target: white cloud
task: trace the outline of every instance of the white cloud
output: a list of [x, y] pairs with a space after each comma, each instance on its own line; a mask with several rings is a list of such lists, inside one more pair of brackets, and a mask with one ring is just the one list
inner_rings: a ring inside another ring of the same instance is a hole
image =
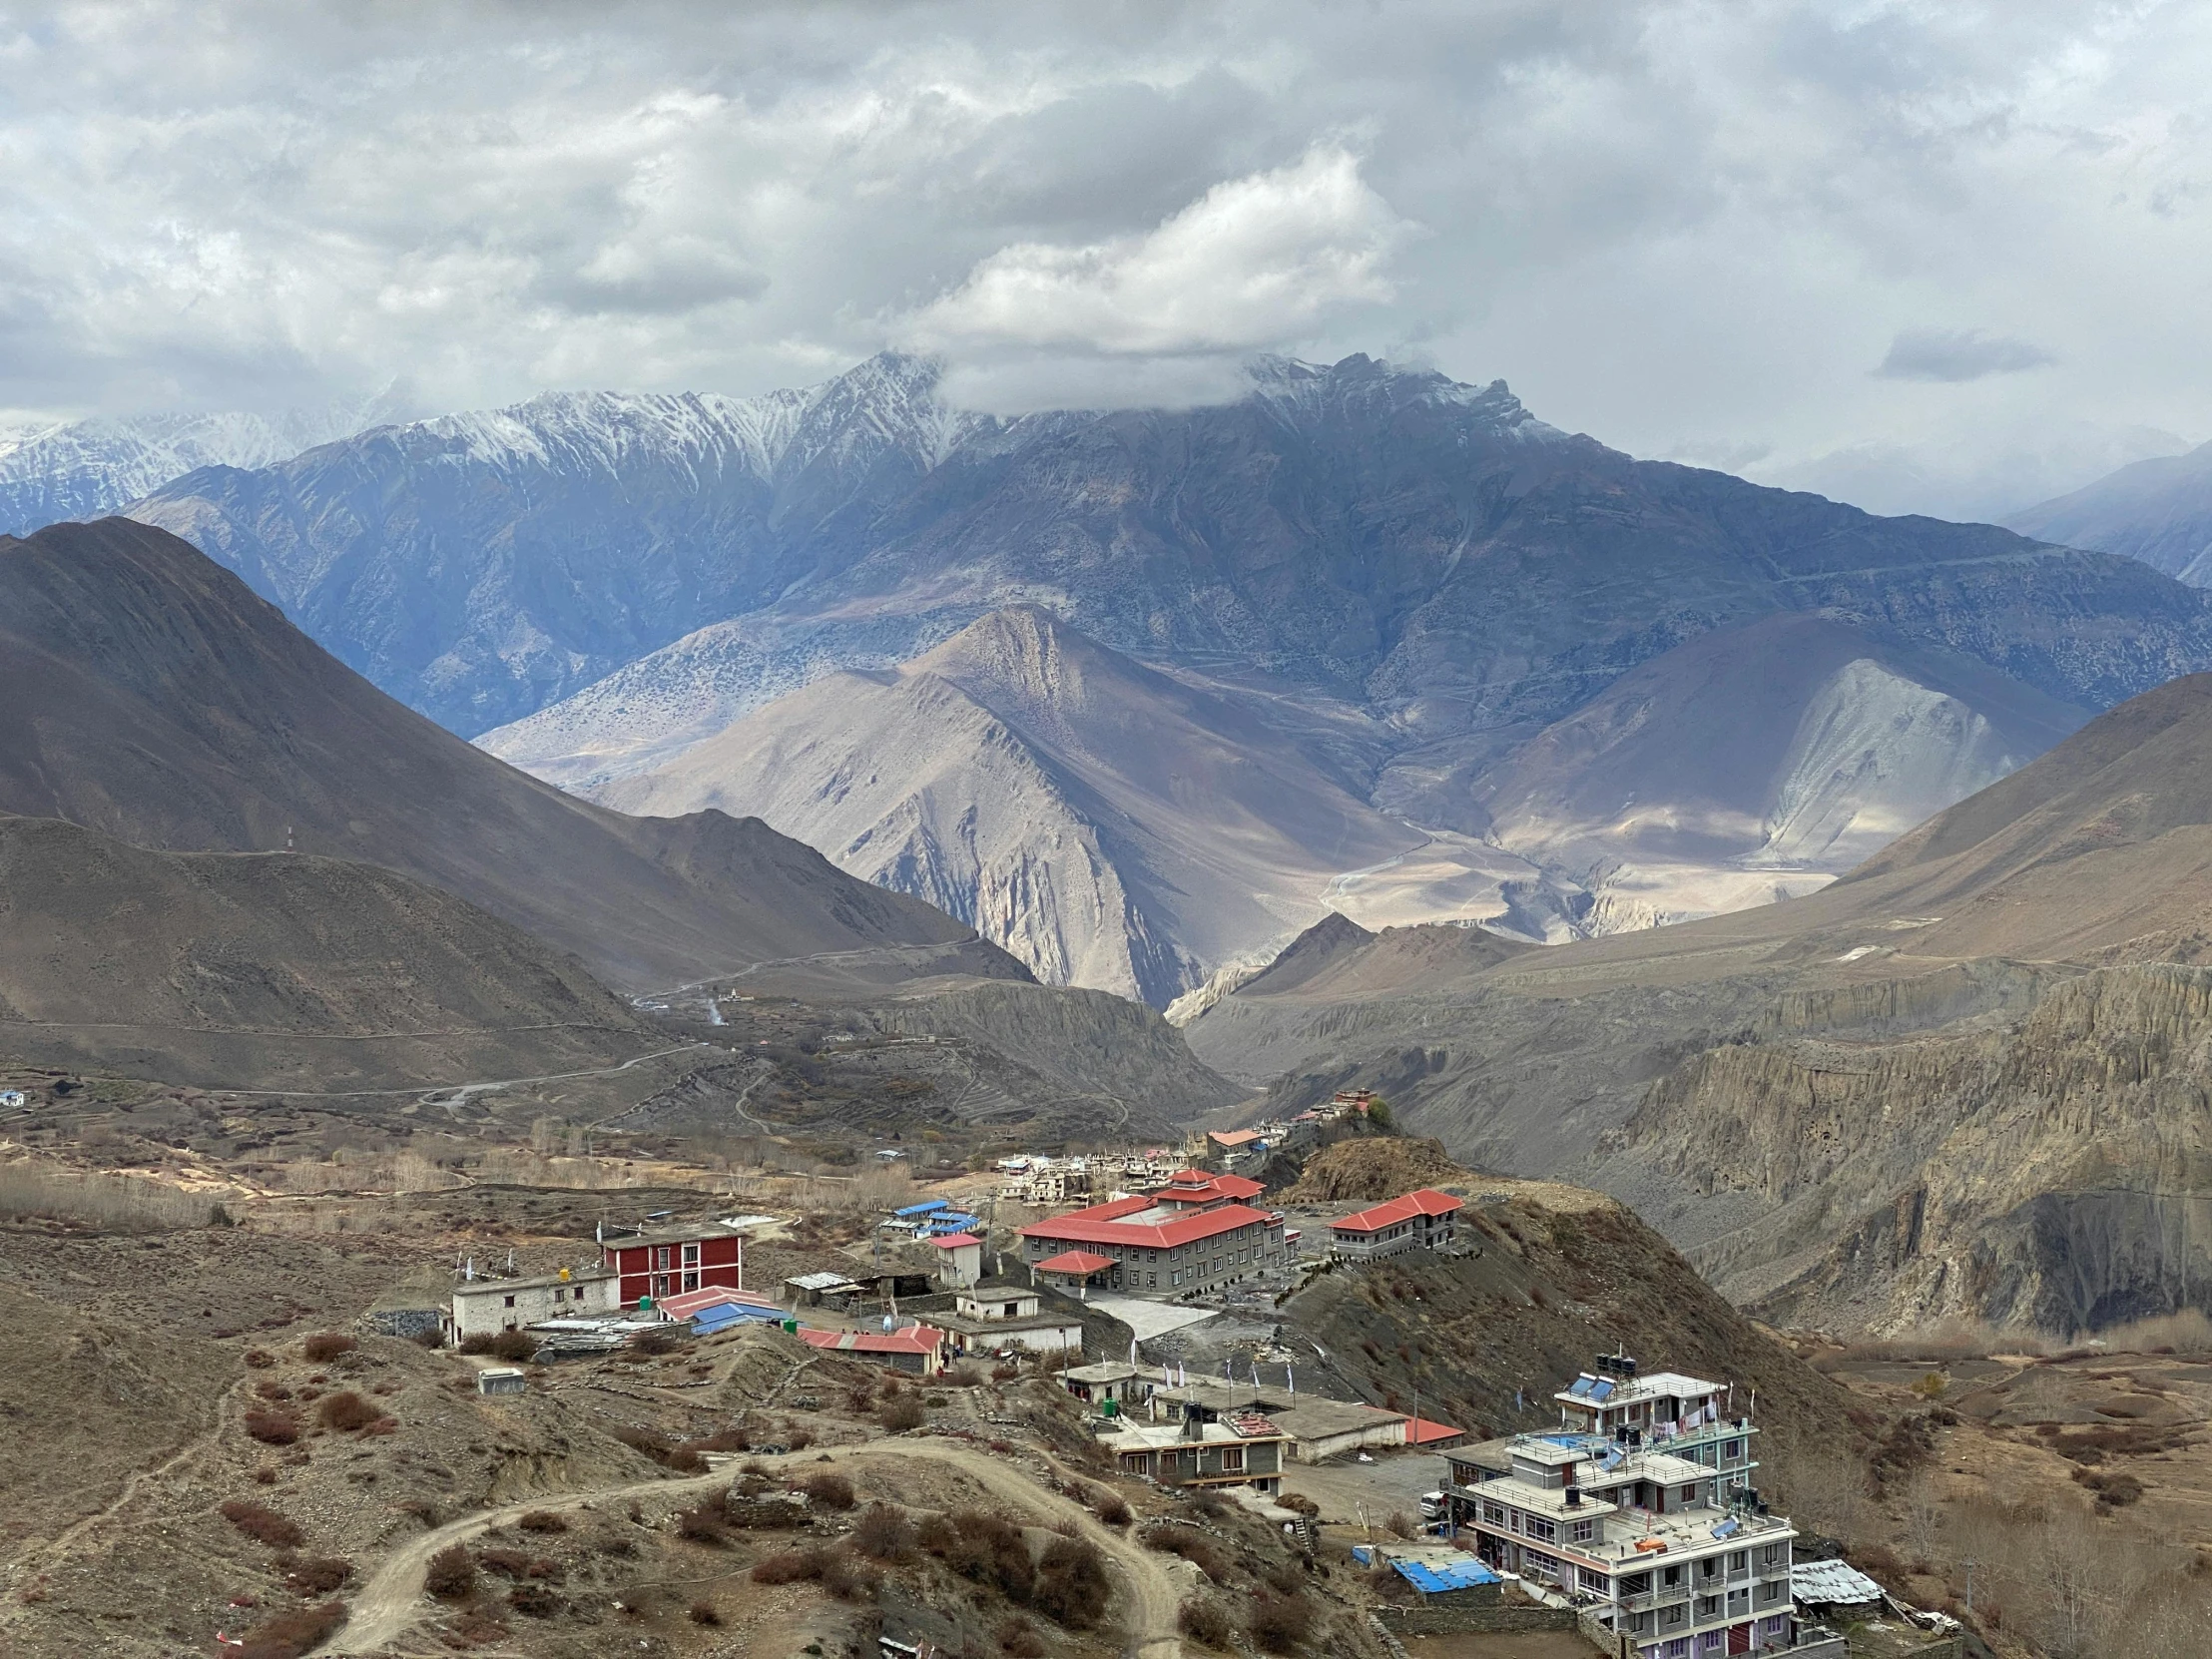
[[[1393, 0], [1358, 8], [1307, 0], [991, 7], [967, 0], [866, 4], [359, 7], [63, 0], [14, 15], [1, 0], [0, 406], [68, 412], [309, 404], [404, 377], [433, 405], [487, 404], [557, 385], [754, 390], [811, 379], [896, 339], [939, 340], [969, 395], [998, 406], [1220, 396], [1252, 347], [1324, 357], [1411, 342], [1441, 369], [1477, 381], [1503, 375], [1542, 417], [1646, 453], [1743, 455], [1771, 445], [1773, 468], [1876, 443], [1939, 447], [1998, 420], [2212, 433], [2212, 319], [2199, 291], [2212, 260], [2212, 10], [2184, 5], [1774, 0]], [[2032, 372], [1941, 379], [1867, 372], [1930, 317], [1978, 320], [2054, 359]]]
[[958, 287], [915, 314], [907, 326], [915, 341], [948, 350], [961, 346], [1075, 348], [1119, 355], [1247, 352], [1307, 336], [1334, 311], [1352, 302], [1385, 302], [1394, 291], [1382, 268], [1406, 227], [1361, 177], [1358, 160], [1343, 148], [1317, 147], [1296, 164], [1220, 184], [1145, 234], [1074, 246], [1022, 242], [983, 259]]

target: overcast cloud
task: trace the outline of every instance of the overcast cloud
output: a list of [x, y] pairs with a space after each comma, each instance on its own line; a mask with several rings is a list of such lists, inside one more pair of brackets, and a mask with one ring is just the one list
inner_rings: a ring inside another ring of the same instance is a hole
[[2182, 4], [1620, 4], [1549, 0], [1403, 5], [102, 5], [7, 9], [0, 0], [0, 408], [55, 414], [297, 404], [401, 381], [429, 409], [505, 402], [552, 386], [751, 391], [816, 380], [888, 343], [942, 351], [963, 397], [998, 408], [1219, 397], [1251, 351], [1374, 352], [1511, 384], [1540, 416], [1640, 453], [1713, 458], [1802, 483], [1848, 465], [1938, 511], [1981, 491], [2072, 487], [2116, 452], [2212, 434], [2212, 8]]

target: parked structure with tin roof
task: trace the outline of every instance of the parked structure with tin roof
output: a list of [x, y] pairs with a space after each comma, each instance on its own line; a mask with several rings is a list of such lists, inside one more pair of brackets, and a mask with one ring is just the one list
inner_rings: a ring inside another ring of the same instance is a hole
[[946, 1333], [927, 1325], [916, 1325], [888, 1332], [857, 1332], [801, 1328], [796, 1335], [809, 1346], [886, 1365], [891, 1369], [929, 1378], [940, 1374], [950, 1344]]
[[[1019, 1230], [1023, 1259], [1043, 1271], [1081, 1272], [1086, 1284], [1102, 1278], [1105, 1289], [1131, 1293], [1176, 1295], [1208, 1290], [1284, 1267], [1287, 1260], [1281, 1213], [1261, 1211], [1245, 1202], [1262, 1192], [1261, 1184], [1241, 1177], [1185, 1169], [1160, 1190], [1078, 1210]], [[1104, 1257], [1111, 1265], [1105, 1270], [1047, 1266], [1072, 1254]]]
[[1461, 1207], [1461, 1200], [1439, 1191], [1423, 1188], [1330, 1223], [1333, 1255], [1345, 1260], [1377, 1260], [1418, 1249], [1435, 1249], [1453, 1242], [1455, 1215]]

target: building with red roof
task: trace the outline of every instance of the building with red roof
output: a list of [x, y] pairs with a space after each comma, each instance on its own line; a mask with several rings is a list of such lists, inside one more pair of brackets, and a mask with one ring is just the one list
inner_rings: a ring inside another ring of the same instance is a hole
[[803, 1328], [797, 1333], [801, 1340], [814, 1348], [850, 1355], [889, 1366], [893, 1369], [930, 1378], [939, 1374], [950, 1339], [945, 1332], [920, 1324], [891, 1332], [859, 1332]]
[[1435, 1249], [1453, 1241], [1455, 1215], [1461, 1207], [1461, 1200], [1433, 1189], [1421, 1189], [1331, 1223], [1332, 1253], [1340, 1259], [1377, 1260], [1417, 1249]]
[[1286, 1266], [1282, 1214], [1253, 1208], [1247, 1201], [1263, 1192], [1260, 1182], [1188, 1169], [1178, 1173], [1161, 1189], [1070, 1212], [1019, 1230], [1023, 1257], [1037, 1272], [1077, 1277], [1082, 1285], [1131, 1293], [1172, 1295], [1209, 1290]]

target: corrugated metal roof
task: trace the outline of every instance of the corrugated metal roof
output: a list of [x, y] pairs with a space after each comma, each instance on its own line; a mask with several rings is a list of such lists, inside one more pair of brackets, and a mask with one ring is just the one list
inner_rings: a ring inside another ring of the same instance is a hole
[[1792, 1594], [1795, 1600], [1814, 1604], [1845, 1605], [1879, 1601], [1884, 1593], [1879, 1583], [1842, 1560], [1793, 1561], [1791, 1571]]

